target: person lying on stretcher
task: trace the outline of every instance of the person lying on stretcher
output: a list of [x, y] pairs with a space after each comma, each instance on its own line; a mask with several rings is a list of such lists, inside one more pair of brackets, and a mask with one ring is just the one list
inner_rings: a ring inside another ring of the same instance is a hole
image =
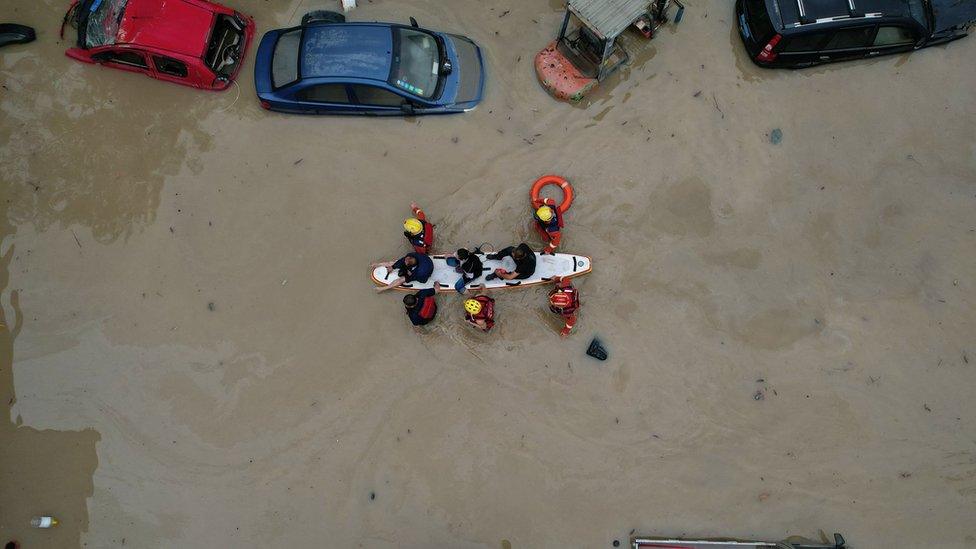
[[496, 253], [487, 255], [486, 258], [490, 260], [499, 260], [510, 256], [516, 264], [515, 271], [510, 271], [500, 268], [485, 276], [485, 280], [493, 280], [498, 277], [505, 280], [526, 279], [530, 277], [535, 273], [536, 265], [536, 256], [534, 252], [528, 245], [523, 242], [516, 247], [510, 246], [501, 250]]
[[417, 281], [423, 283], [427, 282], [433, 274], [434, 267], [431, 259], [425, 254], [412, 252], [395, 262], [391, 262], [375, 263], [371, 265], [374, 268], [382, 266], [389, 270], [394, 269], [398, 271], [398, 278], [388, 285], [379, 287], [375, 290], [379, 293], [396, 288], [406, 283]]

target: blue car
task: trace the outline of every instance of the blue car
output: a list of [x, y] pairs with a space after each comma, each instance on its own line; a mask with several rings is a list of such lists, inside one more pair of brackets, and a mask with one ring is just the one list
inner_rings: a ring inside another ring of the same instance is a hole
[[263, 108], [286, 113], [321, 114], [411, 115], [451, 113], [469, 111], [479, 103], [483, 94], [485, 73], [481, 49], [467, 37], [421, 29], [411, 17], [411, 26], [387, 23], [347, 23], [341, 15], [324, 12], [332, 16], [317, 20], [309, 13], [300, 27], [268, 31], [264, 36], [256, 53], [255, 76], [256, 92]]

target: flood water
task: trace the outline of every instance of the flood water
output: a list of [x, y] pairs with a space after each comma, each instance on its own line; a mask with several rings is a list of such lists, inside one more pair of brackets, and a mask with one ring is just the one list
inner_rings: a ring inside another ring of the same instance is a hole
[[[222, 93], [203, 92], [71, 61], [56, 34], [68, 0], [0, 0], [0, 19], [36, 27], [37, 42], [0, 49], [0, 394], [10, 411], [0, 419], [0, 538], [32, 547], [353, 547], [545, 548], [626, 546], [629, 534], [770, 537], [842, 532], [854, 548], [976, 546], [976, 142], [976, 38], [904, 55], [796, 72], [758, 70], [743, 56], [728, 1], [688, 0], [684, 19], [580, 108], [553, 101], [535, 80], [532, 57], [557, 34], [562, 15], [552, 0], [361, 1], [351, 20], [407, 21], [468, 35], [484, 46], [490, 78], [484, 103], [460, 116], [396, 119], [286, 116], [262, 111], [253, 94], [253, 45], [237, 85]], [[411, 329], [396, 295], [374, 295], [367, 265], [405, 253], [401, 223], [415, 199], [437, 225], [439, 249], [537, 240], [529, 226], [528, 190], [545, 172], [563, 174], [577, 189], [561, 247], [593, 258], [594, 272], [578, 282], [584, 304], [576, 333], [562, 341], [542, 288], [497, 294], [497, 327], [487, 336], [463, 327], [460, 299], [443, 295], [437, 322], [422, 330]], [[234, 0], [264, 30], [297, 24], [305, 11], [336, 6], [332, 1]], [[30, 531], [28, 517], [45, 513], [63, 520], [57, 531]], [[611, 357], [598, 363], [583, 354], [592, 336], [601, 337]]]

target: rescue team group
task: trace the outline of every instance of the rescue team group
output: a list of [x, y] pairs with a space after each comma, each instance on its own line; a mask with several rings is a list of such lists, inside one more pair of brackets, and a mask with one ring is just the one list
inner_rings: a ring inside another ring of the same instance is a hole
[[[371, 266], [397, 270], [398, 278], [390, 284], [377, 288], [376, 292], [383, 292], [414, 281], [424, 283], [428, 281], [434, 270], [433, 262], [429, 256], [434, 245], [434, 226], [416, 203], [411, 203], [413, 217], [404, 220], [404, 235], [415, 250], [394, 262], [375, 263]], [[563, 225], [562, 213], [551, 198], [533, 200], [535, 228], [547, 243], [541, 254], [554, 254], [560, 242]], [[511, 257], [516, 266], [512, 272], [500, 268], [484, 276], [486, 280], [502, 279], [509, 280], [527, 279], [535, 273], [536, 257], [534, 252], [525, 242], [485, 255], [486, 259], [495, 260]], [[559, 334], [567, 337], [575, 325], [580, 304], [579, 293], [569, 281], [555, 276], [552, 280], [555, 286], [548, 295], [550, 310], [563, 318], [565, 323]], [[480, 248], [471, 251], [461, 247], [445, 261], [453, 266], [460, 276], [454, 288], [460, 295], [484, 286], [469, 284], [482, 275], [483, 267]], [[436, 283], [433, 288], [406, 295], [403, 300], [407, 315], [414, 326], [426, 325], [435, 319], [437, 308], [435, 294], [442, 290]], [[479, 293], [463, 301], [466, 322], [486, 333], [495, 325], [495, 299]]]

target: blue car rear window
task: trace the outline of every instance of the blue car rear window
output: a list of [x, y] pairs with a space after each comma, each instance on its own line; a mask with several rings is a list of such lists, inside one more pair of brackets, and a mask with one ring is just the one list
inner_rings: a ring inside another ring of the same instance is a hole
[[275, 47], [272, 63], [272, 78], [274, 87], [279, 88], [295, 81], [298, 76], [298, 56], [301, 37], [301, 29], [296, 29], [280, 35]]

